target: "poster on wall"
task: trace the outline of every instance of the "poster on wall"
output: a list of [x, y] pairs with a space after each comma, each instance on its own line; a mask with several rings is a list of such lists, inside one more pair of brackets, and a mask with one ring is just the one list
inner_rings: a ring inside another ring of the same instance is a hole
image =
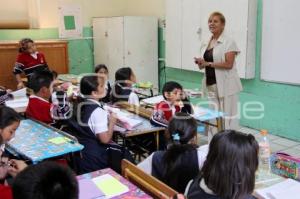
[[81, 7], [78, 5], [61, 5], [58, 7], [59, 13], [59, 38], [81, 38], [83, 33], [82, 15], [81, 11]]

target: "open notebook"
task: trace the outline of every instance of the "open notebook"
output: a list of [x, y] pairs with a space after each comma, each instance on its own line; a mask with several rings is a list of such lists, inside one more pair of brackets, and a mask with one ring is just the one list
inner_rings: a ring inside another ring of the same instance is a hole
[[266, 188], [258, 189], [255, 190], [255, 196], [261, 199], [293, 199], [300, 198], [300, 182], [291, 179], [287, 179], [279, 183], [273, 185]]
[[22, 88], [24, 89], [17, 90], [11, 93], [12, 94], [14, 98], [13, 100], [9, 100], [5, 102], [6, 106], [13, 108], [20, 108], [27, 107], [29, 100], [27, 96], [26, 95], [26, 88]]

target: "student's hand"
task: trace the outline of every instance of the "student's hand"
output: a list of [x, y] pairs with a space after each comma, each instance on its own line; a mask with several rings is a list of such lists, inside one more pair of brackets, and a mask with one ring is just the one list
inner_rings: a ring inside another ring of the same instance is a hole
[[24, 161], [20, 160], [17, 160], [14, 159], [10, 160], [10, 162], [11, 166], [9, 166], [8, 171], [9, 174], [14, 177], [28, 166]]
[[24, 83], [23, 82], [19, 82], [17, 85], [17, 89], [21, 89], [25, 87]]
[[109, 120], [110, 123], [112, 124], [116, 124], [118, 119], [117, 120], [117, 115], [114, 113], [110, 113]]

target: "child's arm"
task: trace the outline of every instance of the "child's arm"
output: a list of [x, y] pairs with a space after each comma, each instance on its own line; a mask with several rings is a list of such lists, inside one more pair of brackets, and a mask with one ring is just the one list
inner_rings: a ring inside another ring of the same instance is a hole
[[98, 133], [97, 136], [98, 138], [101, 142], [102, 143], [106, 144], [110, 142], [111, 141], [114, 129], [114, 125], [116, 124], [117, 120], [116, 114], [115, 113], [111, 113], [109, 118], [109, 122], [108, 129], [106, 132]]

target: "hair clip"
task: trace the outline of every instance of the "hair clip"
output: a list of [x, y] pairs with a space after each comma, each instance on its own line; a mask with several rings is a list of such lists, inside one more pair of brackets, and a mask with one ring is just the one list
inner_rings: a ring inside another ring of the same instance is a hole
[[174, 141], [179, 141], [180, 139], [180, 137], [178, 133], [176, 133], [172, 135]]

